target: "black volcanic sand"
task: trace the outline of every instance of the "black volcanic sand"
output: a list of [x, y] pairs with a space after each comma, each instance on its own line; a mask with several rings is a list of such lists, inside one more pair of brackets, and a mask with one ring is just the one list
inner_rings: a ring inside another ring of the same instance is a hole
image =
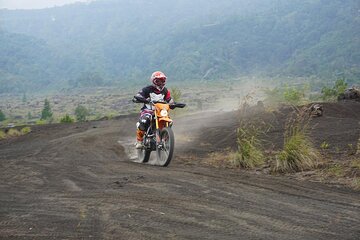
[[[29, 135], [0, 142], [0, 239], [276, 239], [358, 239], [360, 235], [360, 193], [348, 189], [336, 188], [309, 182], [300, 182], [282, 177], [259, 175], [238, 170], [215, 169], [198, 164], [186, 165], [181, 159], [194, 153], [199, 155], [226, 147], [234, 147], [236, 113], [198, 114], [175, 120], [175, 133], [178, 143], [175, 157], [169, 167], [165, 168], [133, 162], [127, 154], [130, 142], [134, 141], [136, 115], [132, 115], [114, 120], [71, 124], [62, 124], [34, 127]], [[324, 104], [324, 116], [313, 120], [313, 137], [318, 144], [325, 139], [331, 144], [347, 144], [358, 140], [360, 103]], [[285, 117], [279, 113], [268, 115], [275, 125], [271, 132], [275, 148], [281, 145], [282, 127]]]

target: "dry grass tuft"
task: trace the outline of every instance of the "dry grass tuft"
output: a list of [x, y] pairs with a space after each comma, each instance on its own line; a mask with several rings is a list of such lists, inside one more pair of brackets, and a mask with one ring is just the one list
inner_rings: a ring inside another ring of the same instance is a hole
[[20, 131], [16, 129], [9, 129], [9, 131], [7, 133], [8, 136], [13, 137], [21, 136], [22, 135]]
[[321, 156], [318, 150], [314, 146], [309, 136], [308, 131], [308, 125], [310, 117], [307, 113], [305, 109], [300, 110], [295, 107], [296, 114], [290, 118], [287, 124], [286, 129], [284, 140], [284, 145], [283, 149], [276, 157], [276, 164], [275, 171], [280, 172], [295, 172], [312, 169], [318, 166]]
[[27, 134], [31, 132], [31, 128], [29, 127], [26, 127], [22, 128], [20, 132], [21, 132], [22, 136], [23, 135]]
[[[263, 153], [262, 142], [262, 137], [268, 132], [271, 127], [262, 120], [258, 118], [254, 118], [254, 107], [250, 107], [249, 103], [254, 100], [250, 94], [244, 97], [243, 101], [240, 105], [239, 110], [239, 120], [240, 118], [239, 127], [237, 130], [237, 143], [238, 149], [233, 155], [231, 164], [237, 167], [250, 168], [254, 168], [263, 165], [265, 162], [265, 158]], [[258, 102], [256, 110], [260, 111], [264, 109], [262, 102]]]
[[360, 190], [360, 177], [355, 177], [352, 182], [351, 185], [352, 188], [356, 190]]
[[260, 130], [254, 126], [246, 128], [245, 127], [237, 129], [237, 136], [238, 150], [235, 154], [232, 163], [234, 166], [246, 168], [253, 168], [264, 164], [264, 156], [262, 152], [260, 139], [259, 141], [258, 136]]
[[339, 164], [336, 164], [332, 165], [326, 168], [326, 174], [331, 177], [341, 177], [345, 175], [345, 170], [343, 166]]
[[206, 162], [207, 164], [212, 166], [215, 167], [220, 167], [231, 168], [235, 166], [232, 163], [233, 160], [235, 156], [235, 153], [229, 149], [225, 149], [224, 151], [220, 152], [213, 152], [208, 155]]
[[0, 140], [1, 140], [6, 138], [6, 134], [2, 131], [0, 129]]
[[360, 158], [354, 160], [352, 160], [350, 166], [353, 168], [360, 170]]

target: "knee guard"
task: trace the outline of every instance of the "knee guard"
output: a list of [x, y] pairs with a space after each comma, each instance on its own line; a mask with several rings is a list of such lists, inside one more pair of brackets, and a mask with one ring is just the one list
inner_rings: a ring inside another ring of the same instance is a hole
[[151, 117], [150, 117], [146, 115], [145, 115], [140, 118], [138, 123], [137, 124], [138, 129], [142, 131], [146, 131], [150, 125]]

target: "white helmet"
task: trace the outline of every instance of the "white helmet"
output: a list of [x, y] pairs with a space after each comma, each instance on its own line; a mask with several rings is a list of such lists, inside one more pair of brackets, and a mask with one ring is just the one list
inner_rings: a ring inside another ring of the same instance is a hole
[[163, 72], [159, 71], [155, 71], [157, 72], [152, 73], [150, 80], [155, 87], [160, 91], [164, 89], [167, 77], [166, 76]]

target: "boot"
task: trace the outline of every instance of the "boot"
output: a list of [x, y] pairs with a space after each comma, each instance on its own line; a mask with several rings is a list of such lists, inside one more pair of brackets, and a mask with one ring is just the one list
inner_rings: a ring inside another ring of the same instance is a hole
[[142, 149], [143, 147], [143, 143], [141, 141], [137, 141], [135, 145], [135, 148], [138, 149]]
[[144, 133], [144, 131], [139, 130], [138, 128], [136, 133], [137, 139], [137, 141], [135, 145], [136, 150], [137, 149], [139, 149], [143, 148], [143, 142], [142, 144]]

